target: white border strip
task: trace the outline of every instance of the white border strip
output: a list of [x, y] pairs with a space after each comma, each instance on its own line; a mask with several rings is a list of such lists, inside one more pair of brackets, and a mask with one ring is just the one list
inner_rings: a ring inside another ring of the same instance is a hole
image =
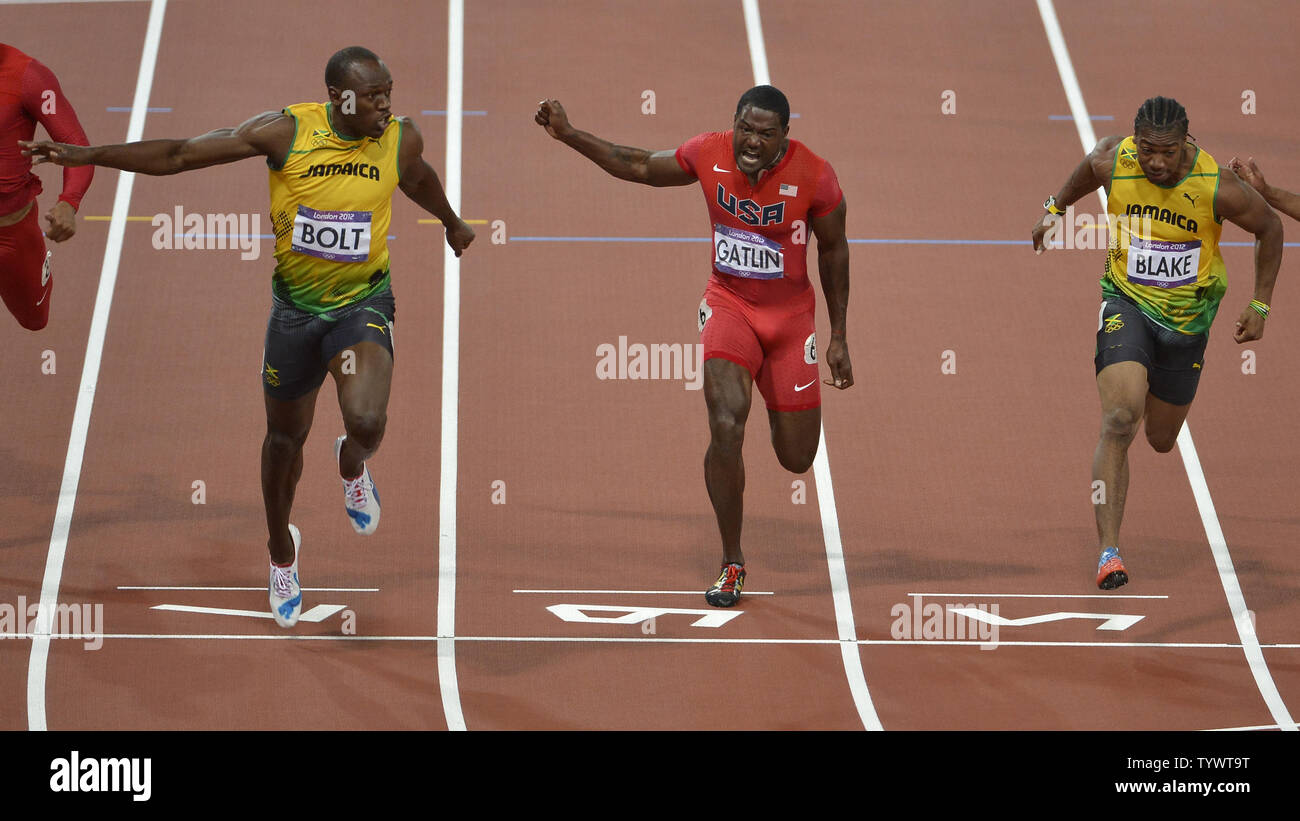
[[[437, 612], [438, 670], [441, 698], [448, 730], [467, 730], [461, 706], [455, 660], [456, 535], [457, 515], [458, 417], [460, 274], [459, 258], [444, 242], [444, 297], [441, 420], [441, 454]], [[462, 153], [464, 18], [463, 0], [448, 0], [448, 88], [446, 126], [446, 155], [444, 167], [444, 189], [451, 208], [459, 214], [461, 207], [461, 163]]]
[[[4, 638], [21, 640], [47, 638], [66, 640], [102, 639], [107, 640], [247, 640], [401, 642], [484, 642], [629, 644], [634, 643], [718, 644], [831, 646], [844, 644], [839, 638], [745, 638], [634, 636], [458, 636], [453, 638], [424, 635], [354, 635], [334, 633], [307, 634], [278, 631], [273, 633], [255, 634], [206, 633], [188, 634], [118, 633], [70, 633], [36, 634], [28, 633], [4, 634]], [[882, 639], [859, 639], [857, 645], [880, 647], [934, 647], [945, 646], [978, 648], [982, 653], [989, 649], [1017, 647], [1064, 647], [1110, 649], [1235, 650], [1243, 648], [1241, 644], [1216, 642], [1072, 641], [1054, 640], [1001, 640], [994, 642], [975, 639], [971, 640], [916, 639], [904, 640]], [[1300, 644], [1263, 644], [1266, 649], [1300, 650]], [[260, 619], [264, 612], [260, 611], [254, 611]]]
[[[71, 521], [74, 509], [109, 317], [120, 260], [134, 177], [134, 173], [120, 172], [87, 344], [86, 352], [42, 585], [38, 619], [38, 636], [34, 639], [29, 661], [27, 684], [28, 725], [30, 730], [47, 730], [45, 697], [51, 622], [55, 612]], [[161, 36], [166, 0], [152, 0], [126, 139], [129, 143], [142, 137]]]
[[[850, 691], [863, 726], [869, 730], [883, 730], [870, 695], [863, 673], [844, 562], [840, 532], [823, 426], [819, 432], [818, 450], [814, 461], [813, 468], [824, 537], [828, 567], [842, 658]], [[742, 0], [742, 4], [753, 71], [755, 85], [771, 84], [760, 15], [757, 0]]]
[[[1277, 690], [1260, 648], [1251, 618], [1245, 604], [1226, 543], [1192, 439], [1189, 427], [1185, 422], [1176, 439], [1229, 606], [1235, 627], [1256, 685], [1277, 725], [1284, 730], [1296, 730], [1297, 726]], [[1051, 0], [1036, 0], [1084, 150], [1091, 151], [1097, 141], [1092, 128], [1058, 20]], [[1098, 193], [1103, 209], [1106, 205], [1104, 191], [1099, 188]]]

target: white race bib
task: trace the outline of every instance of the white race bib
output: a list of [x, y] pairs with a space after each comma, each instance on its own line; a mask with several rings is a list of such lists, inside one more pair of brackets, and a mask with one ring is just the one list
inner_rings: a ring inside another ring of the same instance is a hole
[[784, 261], [782, 245], [774, 240], [756, 233], [722, 225], [714, 224], [715, 269], [723, 273], [748, 279], [778, 279], [784, 276]]
[[365, 262], [370, 253], [371, 225], [372, 212], [356, 211], [317, 211], [300, 204], [295, 217], [291, 250], [335, 262]]
[[1201, 240], [1186, 242], [1170, 242], [1146, 239], [1134, 235], [1130, 237], [1127, 261], [1127, 278], [1132, 283], [1163, 288], [1171, 288], [1195, 283], [1198, 275], [1201, 246]]

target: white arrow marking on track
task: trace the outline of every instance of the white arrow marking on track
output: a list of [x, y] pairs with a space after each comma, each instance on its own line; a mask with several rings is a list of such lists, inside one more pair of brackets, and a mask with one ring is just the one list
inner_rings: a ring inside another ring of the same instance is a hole
[[[161, 604], [150, 609], [172, 611], [271, 619], [273, 615], [269, 612], [222, 608], [183, 605]], [[346, 605], [319, 604], [301, 614], [300, 621], [313, 623], [317, 623], [345, 609]]]

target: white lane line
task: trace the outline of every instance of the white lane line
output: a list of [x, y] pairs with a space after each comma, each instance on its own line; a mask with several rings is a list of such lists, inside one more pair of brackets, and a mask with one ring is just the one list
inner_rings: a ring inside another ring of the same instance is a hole
[[[1275, 722], [1284, 730], [1296, 730], [1296, 723], [1292, 718], [1276, 687], [1256, 637], [1252, 620], [1246, 606], [1201, 465], [1197, 456], [1189, 427], [1185, 421], [1176, 440], [1228, 602], [1234, 626], [1241, 641], [1244, 654], [1259, 691]], [[1059, 23], [1051, 0], [1036, 0], [1084, 150], [1091, 151], [1097, 141], [1088, 116]], [[1106, 203], [1104, 191], [1099, 188], [1098, 193], [1104, 210]]]
[[[600, 594], [623, 595], [686, 595], [703, 596], [703, 591], [696, 590], [688, 591], [642, 590], [595, 590], [587, 589], [583, 590], [535, 589], [514, 589], [512, 593], [523, 594]], [[742, 596], [769, 595], [775, 595], [770, 591], [753, 591], [745, 590]]]
[[1252, 616], [1246, 605], [1231, 558], [1188, 426], [1184, 423], [1177, 442], [1217, 567], [1220, 579], [1244, 653], [1257, 686], [1275, 722], [1284, 730], [1296, 730], [1296, 724], [1276, 687], [1258, 641]]
[[[313, 635], [284, 632], [269, 634], [166, 634], [92, 633], [30, 633], [2, 634], [5, 639], [79, 639], [162, 640], [302, 640], [422, 642], [439, 643], [446, 641], [464, 642], [579, 643], [652, 643], [841, 646], [845, 643], [836, 638], [813, 639], [747, 638], [704, 638], [648, 636], [483, 636], [378, 635], [374, 636], [335, 634]], [[883, 647], [950, 647], [957, 646], [977, 648], [983, 653], [990, 644], [998, 648], [1017, 647], [1221, 650], [1240, 650], [1243, 645], [1235, 643], [1189, 642], [1039, 641], [923, 640], [859, 639], [856, 644]], [[1266, 649], [1300, 649], [1298, 644], [1262, 645]], [[258, 618], [270, 618], [270, 614], [260, 611], [243, 611]]]
[[[47, 730], [45, 697], [51, 620], [55, 612], [71, 521], [74, 510], [108, 322], [120, 260], [134, 177], [133, 173], [119, 172], [103, 262], [92, 317], [51, 538], [42, 583], [38, 632], [47, 635], [33, 640], [27, 676], [27, 709], [29, 730]], [[142, 137], [160, 40], [166, 0], [152, 0], [126, 139], [129, 143]]]
[[859, 648], [862, 643], [857, 640], [832, 482], [823, 427], [819, 437], [819, 447], [813, 468], [826, 548], [826, 552], [842, 658], [851, 692], [864, 727], [869, 730], [883, 730], [883, 726], [875, 710], [863, 672]]
[[1101, 594], [1023, 594], [977, 593], [906, 593], [910, 596], [938, 598], [1090, 598], [1113, 599], [1121, 598], [1136, 599], [1169, 599], [1168, 595], [1137, 595], [1119, 594], [1115, 595]]
[[[824, 537], [827, 561], [843, 663], [850, 692], [863, 725], [867, 730], [883, 730], [868, 689], [862, 667], [853, 616], [828, 457], [823, 424], [819, 434], [818, 448], [813, 467]], [[757, 0], [742, 0], [748, 43], [756, 85], [771, 84], [760, 15]]]
[[[457, 508], [460, 272], [459, 259], [444, 242], [444, 296], [441, 419], [441, 453], [437, 614], [439, 684], [445, 717], [449, 730], [466, 730], [460, 699], [455, 659], [456, 540]], [[464, 13], [463, 0], [449, 0], [448, 16], [446, 150], [444, 169], [444, 189], [451, 208], [459, 215], [461, 208], [461, 175], [463, 100]]]
[[[120, 591], [130, 590], [137, 591], [215, 591], [236, 592], [253, 591], [262, 592], [266, 590], [266, 586], [253, 587], [231, 586], [227, 587], [219, 586], [135, 586], [119, 585], [116, 589]], [[379, 588], [348, 588], [326, 587], [318, 588], [302, 587], [303, 592], [379, 592]]]
[[1292, 725], [1288, 727], [1281, 727], [1275, 724], [1268, 725], [1260, 725], [1236, 727], [1218, 728], [1210, 728], [1202, 731], [1205, 732], [1227, 732], [1246, 731], [1267, 730], [1290, 729], [1297, 729], [1296, 725]]
[[756, 85], [770, 84], [770, 77], [760, 16], [757, 0], [742, 0], [742, 6], [753, 73]]

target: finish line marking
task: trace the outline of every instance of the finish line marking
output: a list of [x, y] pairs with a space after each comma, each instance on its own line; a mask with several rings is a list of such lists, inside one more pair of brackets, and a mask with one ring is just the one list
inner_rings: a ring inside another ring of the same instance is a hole
[[961, 593], [907, 593], [908, 596], [939, 598], [1081, 598], [1092, 598], [1115, 599], [1119, 598], [1136, 599], [1168, 599], [1169, 595], [1147, 595], [1125, 594], [1110, 595], [1106, 594], [1034, 594], [1022, 593], [1008, 594], [986, 593], [977, 594]]
[[[331, 634], [319, 635], [300, 635], [289, 632], [261, 634], [183, 634], [29, 633], [5, 634], [8, 639], [71, 639], [172, 640], [179, 641], [202, 640], [287, 640], [310, 641], [424, 642], [577, 643], [650, 643], [835, 646], [844, 644], [838, 639], [714, 638], [642, 636], [465, 636], [393, 635], [375, 636]], [[1054, 647], [1153, 649], [1222, 649], [1240, 651], [1244, 645], [1235, 643], [1203, 642], [1041, 641], [924, 640], [858, 639], [856, 645], [881, 647], [896, 646], [920, 647], [957, 646], [979, 648], [991, 645], [995, 647]], [[1300, 650], [1300, 643], [1260, 644], [1261, 649]], [[261, 617], [272, 618], [269, 613], [243, 611]]]
[[[688, 591], [646, 590], [597, 590], [587, 589], [583, 590], [575, 589], [514, 589], [512, 593], [523, 594], [591, 594], [632, 595], [703, 595], [703, 591], [694, 590]], [[771, 591], [745, 591], [741, 596], [762, 595], [776, 595]]]
[[[916, 238], [848, 238], [848, 244], [920, 246], [1032, 246], [1031, 240], [1013, 239]], [[709, 243], [713, 240], [707, 237], [633, 236], [553, 236], [529, 235], [508, 237], [508, 242], [552, 242], [633, 243]], [[1223, 241], [1218, 244], [1223, 247], [1253, 247], [1254, 243], [1242, 241]], [[1300, 242], [1283, 242], [1285, 248], [1300, 247]]]
[[[205, 591], [238, 592], [265, 591], [265, 586], [252, 587], [230, 586], [131, 586], [119, 585], [116, 590], [163, 591]], [[304, 592], [379, 592], [379, 588], [331, 588], [325, 587], [319, 588], [301, 587]]]
[[1214, 728], [1201, 731], [1204, 732], [1227, 732], [1246, 731], [1265, 730], [1300, 729], [1300, 725], [1294, 725], [1285, 727], [1275, 724], [1259, 725], [1238, 727]]

